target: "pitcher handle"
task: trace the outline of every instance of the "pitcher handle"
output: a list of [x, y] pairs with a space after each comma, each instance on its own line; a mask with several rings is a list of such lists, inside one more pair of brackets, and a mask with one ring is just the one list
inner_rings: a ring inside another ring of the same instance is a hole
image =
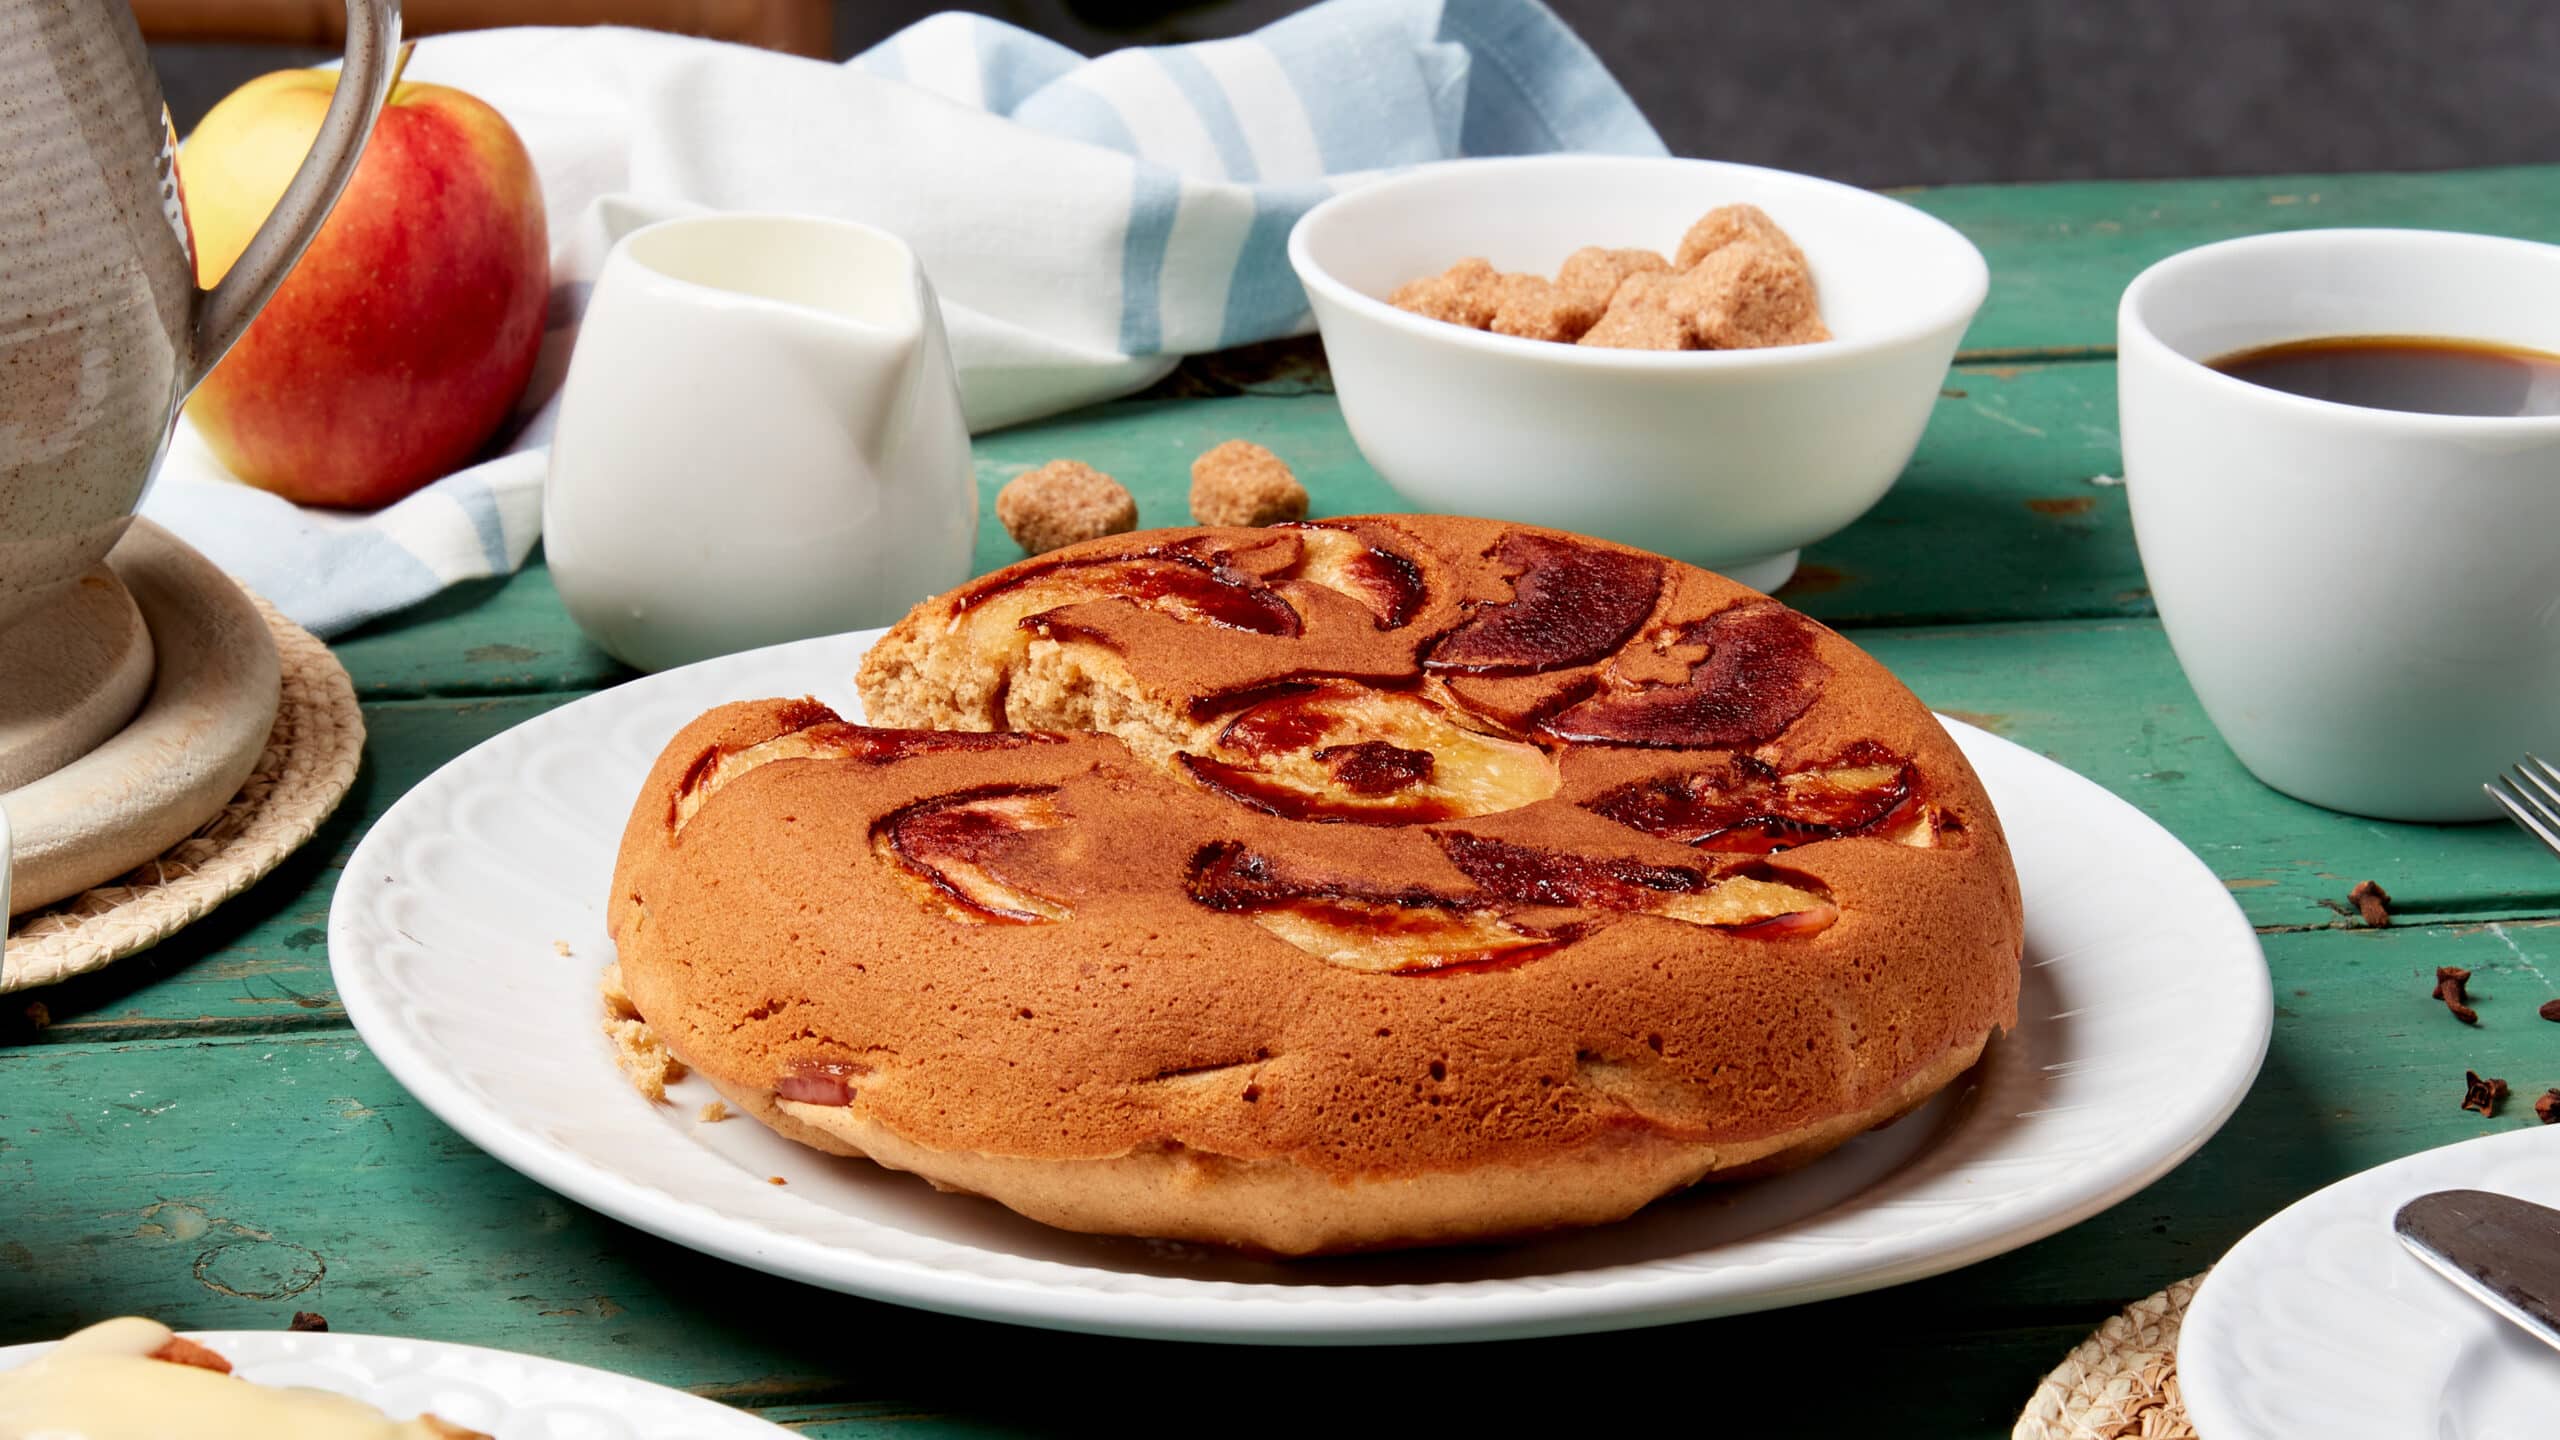
[[343, 70], [313, 146], [283, 194], [236, 261], [212, 289], [196, 293], [192, 345], [182, 391], [190, 393], [239, 338], [322, 226], [357, 166], [391, 84], [400, 32], [399, 0], [346, 0], [347, 42]]

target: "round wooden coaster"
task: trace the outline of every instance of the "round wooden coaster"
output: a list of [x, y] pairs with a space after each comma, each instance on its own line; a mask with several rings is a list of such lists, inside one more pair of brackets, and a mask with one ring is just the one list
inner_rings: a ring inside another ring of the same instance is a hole
[[2185, 1310], [2203, 1275], [2181, 1281], [2132, 1305], [2103, 1324], [2042, 1381], [2013, 1429], [2012, 1440], [2198, 1440], [2181, 1400], [2175, 1368], [2175, 1346]]
[[324, 643], [255, 596], [251, 597], [275, 641], [281, 664], [281, 699], [267, 743], [247, 781], [219, 813], [168, 851], [119, 878], [51, 906], [19, 916], [8, 931], [0, 975], [0, 994], [46, 984], [93, 971], [166, 938], [267, 874], [312, 836], [353, 785], [364, 738], [363, 721], [348, 674]]

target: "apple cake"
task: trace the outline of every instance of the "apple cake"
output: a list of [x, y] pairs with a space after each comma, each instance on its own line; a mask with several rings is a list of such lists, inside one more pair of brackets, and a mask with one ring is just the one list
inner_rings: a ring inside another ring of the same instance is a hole
[[1021, 562], [917, 607], [869, 653], [857, 678], [868, 726], [804, 698], [726, 704], [686, 726], [652, 768], [623, 837], [609, 907], [625, 992], [660, 1041], [745, 1113], [818, 1150], [865, 1157], [1071, 1230], [1189, 1239], [1289, 1255], [1488, 1239], [1613, 1220], [1686, 1185], [1791, 1167], [1911, 1110], [1964, 1072], [2015, 1017], [2023, 917], [2000, 824], [1966, 759], [1925, 708], [1869, 656], [1798, 612], [1716, 575], [1628, 548], [1517, 524], [1400, 515], [1113, 536]]

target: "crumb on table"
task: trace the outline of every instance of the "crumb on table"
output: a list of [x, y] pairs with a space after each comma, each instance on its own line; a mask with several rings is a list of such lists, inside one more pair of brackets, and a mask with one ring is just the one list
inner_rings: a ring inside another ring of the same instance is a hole
[[787, 1184], [785, 1178], [777, 1175], [767, 1176], [767, 1183], [774, 1186], [782, 1186]]
[[562, 958], [570, 958], [573, 954], [572, 946], [564, 939], [553, 939], [552, 946], [556, 955]]
[[1013, 478], [999, 492], [995, 505], [999, 521], [1025, 553], [1036, 554], [1136, 528], [1138, 507], [1130, 492], [1111, 476], [1073, 459], [1055, 459]]
[[731, 1119], [731, 1112], [723, 1101], [713, 1100], [703, 1104], [697, 1114], [698, 1123], [706, 1124], [719, 1123]]
[[1303, 519], [1308, 509], [1308, 493], [1284, 462], [1266, 448], [1244, 439], [1229, 439], [1201, 455], [1191, 465], [1190, 509], [1197, 524], [1223, 526], [1261, 526]]

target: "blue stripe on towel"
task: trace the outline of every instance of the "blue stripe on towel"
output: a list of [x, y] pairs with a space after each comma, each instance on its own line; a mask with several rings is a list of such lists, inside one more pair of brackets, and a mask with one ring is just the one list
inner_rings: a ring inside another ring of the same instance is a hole
[[1227, 180], [1249, 183], [1260, 178], [1253, 153], [1224, 88], [1203, 62], [1188, 49], [1168, 48], [1154, 53], [1157, 61], [1191, 105], [1218, 152]]
[[1166, 250], [1180, 203], [1182, 182], [1174, 170], [1142, 159], [1133, 163], [1131, 212], [1123, 242], [1121, 348], [1125, 354], [1153, 354], [1160, 348], [1162, 327], [1160, 286]]
[[491, 574], [507, 574], [511, 568], [511, 558], [497, 502], [485, 483], [465, 472], [448, 477], [439, 484], [448, 488], [452, 499], [463, 507], [472, 523]]
[[1028, 127], [1044, 133], [1136, 156], [1139, 150], [1135, 139], [1115, 108], [1101, 96], [1072, 81], [1047, 85], [1018, 104], [1013, 118]]
[[1379, 33], [1390, 25], [1411, 29], [1416, 7], [1391, 0], [1337, 0], [1278, 21], [1253, 35], [1279, 63], [1299, 96], [1315, 135], [1328, 174], [1387, 168], [1451, 157], [1446, 138], [1458, 134], [1465, 88], [1452, 90], [1420, 66], [1412, 52], [1380, 54]]
[[1084, 65], [1084, 57], [1068, 47], [979, 16], [972, 16], [974, 42], [981, 69], [984, 104], [993, 113], [1010, 115], [1030, 97]]
[[1255, 195], [1255, 214], [1240, 249], [1229, 288], [1219, 347], [1225, 348], [1286, 333], [1295, 328], [1308, 311], [1308, 301], [1286, 257], [1288, 232], [1306, 211], [1332, 194], [1329, 185], [1316, 184], [1260, 186]]

